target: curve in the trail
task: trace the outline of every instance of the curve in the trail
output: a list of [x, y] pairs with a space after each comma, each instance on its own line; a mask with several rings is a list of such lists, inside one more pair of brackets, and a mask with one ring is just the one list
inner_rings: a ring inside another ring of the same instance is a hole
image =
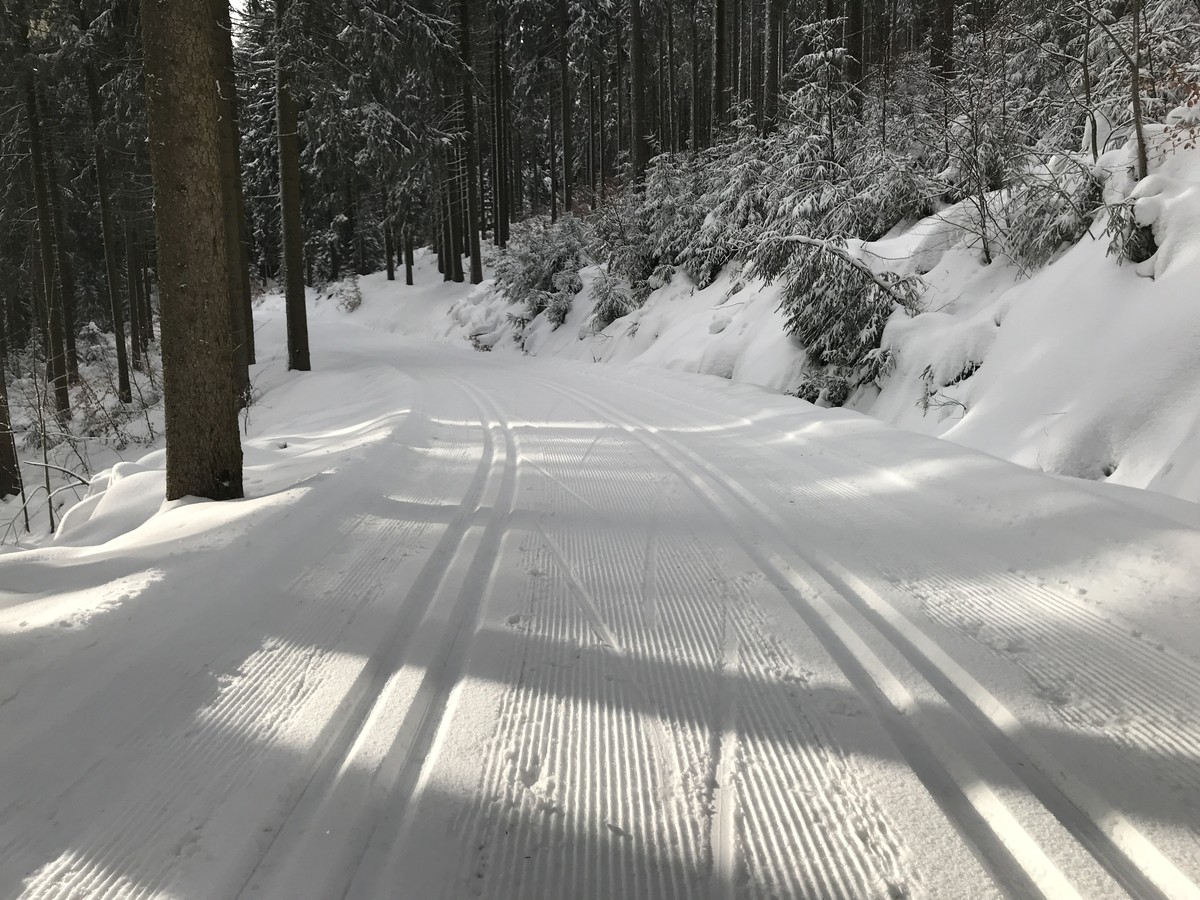
[[[797, 570], [790, 546], [777, 537], [787, 531], [769, 520], [773, 517], [738, 484], [681, 443], [604, 402], [562, 386], [543, 382], [544, 386], [569, 395], [644, 444], [666, 464], [677, 471], [742, 540], [748, 553], [760, 564], [865, 697], [872, 698], [896, 745], [1000, 883], [1017, 896], [1068, 897], [1079, 893], [998, 798], [987, 789], [966, 760], [921, 733], [913, 724], [921, 715], [911, 694], [863, 640], [861, 635], [825, 601], [820, 586]], [[757, 517], [757, 523], [738, 516], [738, 506]]]

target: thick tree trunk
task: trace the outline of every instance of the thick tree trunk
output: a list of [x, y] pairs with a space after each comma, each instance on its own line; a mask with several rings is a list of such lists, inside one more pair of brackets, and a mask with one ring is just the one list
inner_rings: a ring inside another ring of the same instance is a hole
[[644, 48], [644, 28], [642, 18], [641, 0], [630, 0], [631, 19], [630, 23], [631, 43], [631, 154], [634, 182], [639, 183], [643, 180], [648, 163], [648, 150], [644, 106], [646, 91]]
[[[846, 64], [846, 77], [852, 86], [861, 87], [863, 81], [865, 52], [864, 47], [864, 0], [846, 0], [846, 10], [847, 20], [846, 25], [848, 58]], [[861, 95], [856, 95], [856, 103], [861, 106]]]
[[53, 214], [54, 235], [62, 304], [63, 330], [66, 370], [69, 383], [76, 384], [80, 381], [75, 333], [76, 329], [75, 303], [76, 283], [70, 255], [67, 248], [65, 218], [53, 138], [45, 143], [47, 177]]
[[276, 38], [278, 43], [276, 70], [276, 110], [280, 181], [281, 231], [288, 354], [288, 369], [306, 371], [311, 369], [303, 271], [303, 228], [301, 216], [301, 194], [297, 103], [293, 93], [290, 54], [286, 29], [290, 0], [276, 0]]
[[562, 150], [563, 208], [564, 214], [570, 214], [573, 209], [574, 163], [574, 148], [573, 113], [574, 106], [573, 87], [570, 69], [568, 40], [569, 16], [567, 0], [558, 0], [558, 32], [559, 54]]
[[159, 279], [162, 308], [162, 346], [164, 366], [167, 500], [193, 495], [216, 500], [242, 497], [242, 456], [230, 359], [232, 352], [228, 291], [229, 279], [218, 127], [217, 69], [213, 45], [213, 28], [208, 4], [183, 3], [176, 0], [142, 0], [141, 17], [144, 47], [150, 159], [154, 180]]
[[712, 119], [714, 128], [718, 128], [725, 123], [729, 102], [728, 94], [727, 37], [726, 23], [727, 17], [727, 0], [715, 0], [713, 11], [713, 73], [712, 96]]
[[237, 124], [237, 99], [229, 0], [210, 0], [218, 71], [219, 143], [227, 246], [229, 315], [233, 345], [231, 365], [239, 406], [248, 403], [250, 389], [248, 335], [252, 330], [252, 320], [248, 315], [250, 308], [248, 270], [242, 223], [240, 143]]
[[765, 76], [762, 131], [765, 135], [773, 132], [777, 124], [780, 86], [780, 54], [781, 47], [780, 38], [783, 20], [783, 10], [786, 0], [767, 0], [767, 11], [768, 15], [764, 53], [766, 70]]
[[702, 118], [699, 113], [700, 105], [700, 79], [699, 64], [700, 56], [697, 17], [698, 13], [696, 0], [691, 0], [689, 20], [690, 55], [690, 108], [691, 132], [690, 149], [694, 152], [701, 148], [702, 132]]
[[952, 55], [952, 45], [954, 22], [955, 0], [935, 0], [932, 19], [930, 53], [930, 66], [933, 74], [947, 80], [954, 79], [956, 70]]
[[473, 81], [474, 77], [470, 39], [470, 20], [467, 0], [458, 0], [460, 36], [460, 52], [464, 69], [460, 72], [465, 136], [466, 202], [467, 234], [470, 258], [470, 284], [479, 284], [483, 280], [480, 243], [481, 219], [479, 194], [480, 176], [479, 146]]

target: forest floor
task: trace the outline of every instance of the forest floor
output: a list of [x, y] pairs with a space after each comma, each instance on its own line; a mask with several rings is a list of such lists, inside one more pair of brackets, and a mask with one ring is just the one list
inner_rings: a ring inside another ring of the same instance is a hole
[[1200, 537], [1195, 506], [1043, 475], [930, 437], [716, 378], [474, 352], [395, 336], [328, 303], [312, 313], [313, 373], [283, 372], [281, 304], [270, 297], [259, 308], [258, 400], [247, 417], [247, 501], [160, 505], [161, 453], [121, 467], [68, 515], [54, 543], [0, 557], [0, 897], [55, 898], [777, 898], [1200, 897]]

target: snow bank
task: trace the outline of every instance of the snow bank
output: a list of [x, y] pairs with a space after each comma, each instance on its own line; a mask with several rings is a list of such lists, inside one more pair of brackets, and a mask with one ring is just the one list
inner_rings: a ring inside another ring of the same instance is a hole
[[[986, 267], [962, 226], [973, 213], [962, 203], [854, 250], [875, 268], [924, 277], [927, 311], [913, 319], [898, 312], [889, 323], [883, 341], [895, 354], [896, 368], [881, 385], [858, 390], [848, 406], [921, 433], [933, 434], [1043, 471], [1152, 490], [1200, 502], [1200, 306], [1192, 286], [1200, 280], [1200, 151], [1196, 150], [1194, 110], [1175, 111], [1166, 124], [1147, 128], [1152, 175], [1136, 186], [1130, 175], [1133, 149], [1128, 145], [1104, 154], [1094, 168], [1105, 178], [1109, 202], [1131, 198], [1138, 223], [1152, 226], [1159, 251], [1141, 266], [1123, 265], [1109, 255], [1103, 220], [1085, 238], [1033, 277], [1002, 256]], [[777, 285], [764, 285], [727, 270], [709, 287], [700, 290], [681, 273], [652, 293], [644, 306], [599, 331], [593, 329], [591, 287], [600, 271], [593, 266], [580, 273], [584, 287], [564, 325], [556, 329], [539, 316], [522, 331], [514, 321], [523, 311], [507, 302], [490, 281], [475, 287], [445, 284], [437, 274], [431, 256], [419, 256], [416, 288], [387, 283], [380, 274], [363, 279], [364, 306], [357, 314], [381, 330], [468, 344], [478, 349], [617, 364], [645, 364], [681, 372], [707, 374], [787, 392], [798, 388], [807, 360], [802, 348], [784, 332]]]

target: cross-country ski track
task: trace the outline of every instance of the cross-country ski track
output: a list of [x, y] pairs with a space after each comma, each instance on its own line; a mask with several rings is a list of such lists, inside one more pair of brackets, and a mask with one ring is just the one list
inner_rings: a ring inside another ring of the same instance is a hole
[[279, 302], [262, 307], [261, 401], [247, 416], [247, 501], [179, 504], [106, 531], [160, 481], [150, 460], [71, 513], [57, 543], [0, 557], [0, 898], [447, 898], [608, 900], [787, 898], [1200, 898], [1200, 536], [1191, 507], [1050, 477], [856, 416], [700, 376], [489, 355], [397, 337], [328, 309], [314, 318], [314, 373], [283, 373]]

